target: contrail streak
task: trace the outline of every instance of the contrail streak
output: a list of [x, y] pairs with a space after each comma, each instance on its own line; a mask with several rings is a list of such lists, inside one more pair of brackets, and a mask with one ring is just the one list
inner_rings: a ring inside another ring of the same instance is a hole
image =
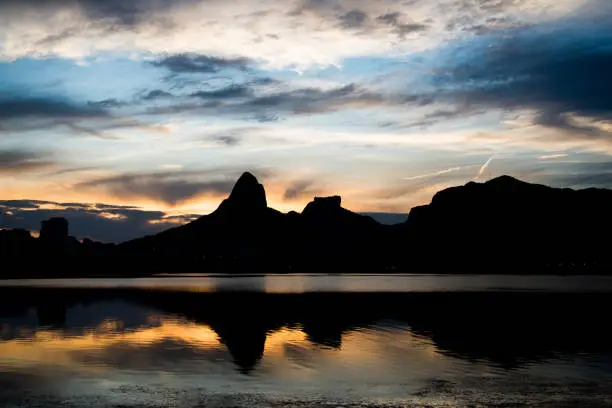
[[567, 157], [569, 155], [567, 154], [550, 154], [552, 155], [548, 155], [538, 156], [537, 159], [540, 160], [550, 160]]
[[462, 169], [462, 167], [452, 167], [454, 168], [450, 168], [442, 170], [437, 172], [424, 174], [411, 177], [403, 178], [403, 180], [407, 181], [421, 179], [434, 176], [453, 172], [458, 171]]
[[481, 177], [484, 172], [488, 167], [492, 161], [496, 156], [497, 155], [493, 155], [481, 166], [477, 174], [474, 178], [473, 180], [475, 180]]

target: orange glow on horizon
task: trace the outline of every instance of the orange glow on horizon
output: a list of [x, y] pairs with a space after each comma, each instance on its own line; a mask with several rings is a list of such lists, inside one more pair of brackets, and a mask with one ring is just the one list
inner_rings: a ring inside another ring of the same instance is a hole
[[[102, 190], [84, 190], [75, 188], [70, 184], [37, 180], [28, 180], [17, 184], [9, 181], [0, 187], [0, 196], [4, 200], [21, 200], [28, 199], [64, 203], [78, 203], [94, 205], [101, 204], [124, 206], [132, 206], [144, 211], [161, 211], [170, 216], [180, 216], [190, 214], [203, 215], [213, 213], [227, 196], [226, 194], [202, 194], [182, 200], [174, 205], [147, 197], [121, 197]], [[310, 201], [316, 196], [341, 195], [343, 207], [355, 212], [392, 212], [407, 213], [414, 206], [428, 203], [434, 194], [447, 186], [443, 185], [428, 186], [396, 199], [379, 198], [380, 189], [374, 185], [370, 188], [357, 185], [332, 186], [320, 191], [306, 192], [288, 200], [284, 197], [287, 184], [279, 179], [264, 183], [266, 190], [268, 206], [285, 213], [292, 211], [301, 212]], [[43, 204], [40, 208], [51, 209], [62, 209], [52, 204]], [[106, 214], [107, 219], [118, 218], [116, 214]]]

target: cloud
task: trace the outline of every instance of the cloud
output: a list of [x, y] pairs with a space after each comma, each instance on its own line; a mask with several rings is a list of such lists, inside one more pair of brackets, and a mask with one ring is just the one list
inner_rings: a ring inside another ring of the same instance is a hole
[[553, 160], [561, 158], [564, 158], [568, 156], [568, 154], [562, 153], [558, 154], [542, 155], [537, 157], [538, 160]]
[[247, 85], [232, 85], [222, 88], [214, 90], [208, 91], [199, 91], [191, 94], [190, 96], [196, 98], [206, 100], [229, 99], [238, 98], [242, 98], [252, 96], [253, 91], [252, 88]]
[[65, 217], [70, 223], [70, 234], [80, 239], [87, 237], [104, 242], [119, 242], [162, 231], [175, 225], [179, 225], [197, 218], [199, 215], [192, 214], [180, 216], [169, 216], [160, 211], [146, 211], [135, 207], [96, 203], [65, 203], [35, 200], [0, 200], [0, 228], [21, 228], [33, 231], [39, 231], [41, 221], [54, 217]]
[[45, 158], [44, 154], [17, 150], [0, 150], [0, 175], [11, 174], [20, 174], [30, 172], [34, 172], [50, 168], [56, 164], [55, 162]]
[[404, 38], [407, 34], [420, 32], [421, 31], [425, 31], [428, 27], [427, 25], [422, 23], [406, 22], [404, 20], [404, 16], [399, 12], [394, 12], [378, 16], [377, 19], [380, 22], [389, 26], [393, 28], [393, 30], [400, 38]]
[[265, 127], [249, 126], [240, 126], [229, 128], [223, 126], [221, 130], [216, 130], [219, 128], [214, 128], [211, 132], [204, 135], [196, 137], [194, 140], [203, 143], [208, 146], [210, 141], [222, 146], [229, 147], [234, 147], [246, 144], [280, 144], [287, 141], [284, 139], [275, 137], [270, 135], [270, 129]]
[[[589, 188], [609, 188], [612, 184], [612, 163], [608, 157], [576, 154], [576, 160], [539, 160], [534, 163], [532, 167], [526, 167], [527, 178], [531, 181], [555, 187], [580, 189]], [[521, 170], [525, 171], [525, 167]]]
[[166, 98], [171, 98], [174, 96], [170, 93], [162, 90], [152, 90], [141, 96], [141, 100], [149, 101]]
[[[21, 96], [17, 94], [8, 94], [0, 97], [0, 133], [14, 133], [44, 130], [55, 128], [65, 128], [79, 135], [92, 136], [96, 138], [110, 140], [117, 140], [122, 138], [109, 132], [119, 129], [139, 129], [148, 131], [163, 132], [168, 130], [159, 125], [151, 126], [138, 120], [114, 115], [109, 112], [109, 108], [115, 108], [127, 105], [127, 103], [112, 99], [93, 102], [82, 103], [55, 96]], [[22, 94], [27, 95], [32, 90], [22, 90]]]
[[121, 26], [128, 28], [136, 26], [145, 20], [149, 10], [153, 8], [161, 12], [169, 10], [172, 5], [172, 1], [164, 0], [155, 0], [151, 1], [143, 0], [133, 0], [129, 2], [125, 2], [120, 0], [106, 0], [102, 2], [95, 0], [23, 0], [16, 2], [9, 0], [1, 0], [0, 4], [6, 12], [18, 14], [18, 13], [29, 10], [36, 10], [48, 14], [52, 14], [58, 11], [62, 11], [66, 12], [71, 11], [90, 20], [104, 20], [106, 24], [121, 28]]
[[320, 190], [315, 187], [315, 180], [296, 180], [287, 186], [283, 194], [283, 200], [290, 201], [305, 197], [311, 198], [319, 194], [320, 194]]
[[241, 139], [237, 136], [228, 134], [229, 135], [223, 135], [215, 136], [214, 139], [215, 140], [219, 143], [226, 146], [236, 146], [240, 144], [241, 143]]
[[[241, 116], [248, 119], [254, 119], [260, 122], [266, 122], [277, 121], [285, 116], [290, 115], [324, 114], [344, 110], [370, 108], [382, 106], [402, 106], [406, 103], [404, 97], [380, 94], [352, 83], [328, 89], [310, 88], [298, 88], [283, 90], [271, 90], [263, 89], [254, 84], [236, 84], [212, 90], [194, 92], [187, 97], [182, 98], [180, 102], [172, 105], [150, 107], [148, 112], [155, 115], [188, 112], [194, 114]], [[189, 99], [195, 99], [201, 101], [191, 101]]]
[[80, 105], [67, 100], [51, 96], [41, 97], [24, 97], [17, 95], [0, 97], [0, 126], [5, 132], [28, 131], [43, 129], [47, 129], [58, 126], [65, 126], [74, 131], [96, 137], [108, 139], [114, 137], [79, 123], [87, 120], [112, 119], [100, 104], [92, 104]]
[[51, 203], [47, 201], [33, 200], [0, 200], [0, 206], [13, 209], [35, 209], [39, 208], [40, 204]]
[[247, 110], [266, 109], [271, 109], [275, 111], [283, 111], [298, 114], [319, 113], [350, 108], [367, 107], [378, 105], [384, 105], [388, 103], [384, 96], [374, 93], [362, 88], [352, 83], [347, 85], [326, 90], [311, 88], [306, 88], [274, 93], [255, 97], [245, 103], [241, 106]]
[[88, 106], [93, 107], [106, 109], [109, 108], [115, 108], [123, 106], [124, 104], [125, 103], [121, 102], [114, 98], [110, 98], [112, 99], [108, 99], [96, 101], [90, 101], [88, 102]]
[[[143, 173], [129, 173], [116, 176], [85, 181], [78, 183], [75, 187], [79, 189], [94, 191], [103, 191], [120, 199], [133, 199], [144, 198], [164, 203], [170, 205], [175, 205], [203, 195], [228, 196], [242, 171], [214, 169], [206, 171], [174, 171]], [[261, 177], [265, 177], [271, 174], [269, 170], [259, 169], [254, 172]]]
[[65, 100], [51, 97], [29, 97], [12, 96], [8, 97], [0, 97], [0, 121], [14, 119], [23, 119], [31, 117], [42, 118], [81, 118], [102, 117], [106, 116], [105, 111], [96, 106], [80, 106]]
[[57, 123], [65, 126], [71, 130], [79, 134], [84, 134], [92, 136], [97, 138], [111, 140], [119, 140], [122, 138], [117, 136], [113, 135], [91, 128], [71, 122], [57, 122]]
[[482, 41], [467, 43], [461, 50], [462, 58], [456, 58], [459, 62], [445, 61], [451, 64], [443, 74], [434, 76], [434, 83], [439, 87], [434, 97], [437, 101], [451, 104], [466, 115], [484, 110], [497, 109], [509, 112], [532, 112], [530, 124], [558, 130], [557, 138], [609, 139], [612, 134], [610, 126], [605, 126], [605, 122], [612, 120], [612, 83], [609, 79], [609, 74], [612, 70], [612, 50], [607, 41], [612, 35], [612, 7], [597, 8], [598, 16], [578, 14], [570, 18], [542, 24], [531, 28], [511, 29]]
[[[269, 67], [302, 69], [341, 63], [347, 57], [377, 54], [387, 51], [397, 53], [431, 48], [449, 39], [516, 26], [527, 26], [535, 21], [567, 15], [589, 0], [443, 0], [398, 2], [394, 0], [289, 0], [281, 2], [271, 2], [264, 0], [238, 0], [230, 2], [219, 0], [135, 0], [131, 2], [87, 0], [2, 0], [0, 4], [0, 58], [11, 59], [25, 57], [56, 56], [79, 59], [108, 52], [165, 55], [172, 54], [167, 62], [168, 69], [181, 72], [212, 71], [229, 66], [242, 69], [247, 61], [257, 61]], [[198, 55], [210, 56], [197, 62]]]
[[358, 10], [352, 10], [343, 14], [338, 17], [342, 27], [347, 28], [360, 28], [364, 26], [368, 18], [368, 15], [362, 11]]
[[78, 167], [72, 167], [61, 169], [50, 173], [48, 174], [52, 176], [83, 172], [102, 169], [98, 166], [80, 166]]
[[146, 198], [173, 205], [204, 194], [218, 195], [228, 195], [236, 180], [219, 180], [201, 181], [192, 179], [198, 174], [182, 172], [157, 172], [159, 173], [135, 174], [125, 174], [120, 176], [93, 180], [79, 183], [76, 188], [95, 190], [102, 190], [116, 197], [124, 199]]
[[179, 54], [166, 57], [151, 63], [157, 67], [163, 67], [176, 74], [193, 73], [216, 73], [222, 70], [231, 69], [246, 71], [251, 62], [246, 58], [223, 58], [204, 55], [184, 54]]

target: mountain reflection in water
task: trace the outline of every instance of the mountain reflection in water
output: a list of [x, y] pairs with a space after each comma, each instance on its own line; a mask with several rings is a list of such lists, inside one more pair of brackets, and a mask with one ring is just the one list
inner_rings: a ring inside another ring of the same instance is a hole
[[0, 405], [18, 404], [38, 394], [63, 401], [66, 396], [75, 401], [95, 395], [98, 403], [137, 405], [161, 401], [159, 392], [173, 401], [222, 395], [254, 395], [267, 398], [319, 398], [316, 400], [385, 404], [434, 403], [449, 406], [476, 403], [548, 403], [553, 396], [559, 401], [607, 404], [611, 402], [612, 336], [605, 323], [611, 300], [609, 294], [509, 293], [331, 293], [276, 294], [237, 291], [205, 293], [123, 289], [0, 288], [0, 389]]

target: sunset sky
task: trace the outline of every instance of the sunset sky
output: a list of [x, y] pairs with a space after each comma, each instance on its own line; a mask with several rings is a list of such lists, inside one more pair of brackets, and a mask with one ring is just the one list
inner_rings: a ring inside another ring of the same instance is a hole
[[354, 211], [407, 213], [412, 206], [427, 203], [436, 191], [451, 186], [507, 174], [529, 181], [560, 187], [612, 187], [612, 2], [608, 0], [237, 0], [233, 1], [203, 0], [0, 0], [0, 201], [0, 227], [36, 228], [41, 219], [53, 215], [67, 215], [74, 235], [118, 241], [154, 231], [214, 210], [244, 170], [252, 171], [266, 187], [269, 205], [283, 211], [300, 210], [315, 195], [341, 194], [344, 206]]

